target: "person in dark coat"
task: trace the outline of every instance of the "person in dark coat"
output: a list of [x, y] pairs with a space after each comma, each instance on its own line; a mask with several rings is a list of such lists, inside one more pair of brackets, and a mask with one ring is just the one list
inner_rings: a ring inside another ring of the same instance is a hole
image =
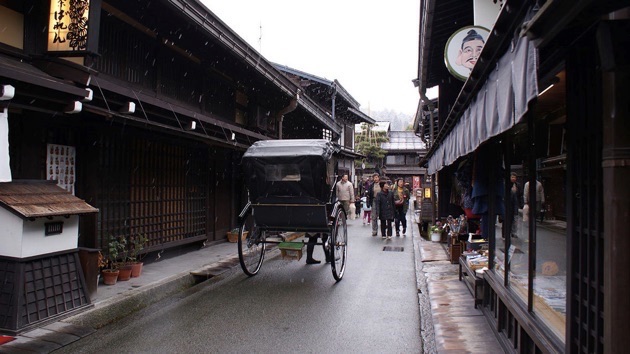
[[394, 218], [394, 198], [393, 194], [389, 189], [389, 185], [385, 182], [380, 182], [379, 184], [381, 191], [377, 196], [375, 204], [378, 208], [379, 212], [378, 216], [381, 221], [381, 234], [383, 239], [390, 239], [392, 235], [392, 222]]
[[357, 196], [355, 203], [356, 215], [357, 218], [359, 218], [361, 213], [362, 203], [361, 198]]
[[372, 236], [377, 236], [378, 228], [378, 207], [375, 202], [377, 197], [381, 190], [380, 187], [380, 177], [378, 173], [373, 173], [373, 180], [370, 184], [367, 190], [367, 207], [371, 208], [372, 228]]
[[[400, 235], [400, 225], [402, 225], [402, 231], [403, 235], [406, 235], [407, 224], [406, 215], [408, 211], [410, 196], [410, 192], [408, 188], [404, 185], [404, 180], [400, 178], [396, 180], [396, 184], [393, 188], [392, 192], [394, 196], [395, 206], [394, 204], [395, 220], [395, 224], [396, 236], [399, 237]], [[398, 201], [400, 204], [396, 204]]]

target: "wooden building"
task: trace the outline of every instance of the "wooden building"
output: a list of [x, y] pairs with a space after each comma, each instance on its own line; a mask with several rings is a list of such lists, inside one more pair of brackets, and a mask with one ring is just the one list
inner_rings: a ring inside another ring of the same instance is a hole
[[[421, 140], [413, 131], [389, 131], [388, 141], [381, 143], [381, 148], [386, 151], [385, 165], [387, 176], [394, 180], [401, 178], [412, 187], [414, 186], [414, 176], [420, 180], [424, 179], [426, 173], [426, 169], [419, 167], [418, 164], [420, 159], [426, 150], [425, 144]], [[417, 184], [412, 192], [421, 187], [421, 184]]]
[[[339, 175], [348, 174], [350, 179], [356, 185], [358, 181], [355, 172], [355, 160], [362, 158], [354, 149], [355, 143], [354, 139], [355, 125], [362, 123], [374, 124], [375, 120], [360, 111], [360, 105], [337, 80], [330, 80], [289, 67], [276, 64], [276, 68], [301, 87], [304, 92], [326, 111], [327, 115], [341, 126], [341, 133], [339, 137], [340, 152], [336, 154], [337, 164], [337, 171]], [[320, 130], [313, 130], [305, 132], [303, 126], [293, 131], [291, 136], [303, 136], [311, 133], [313, 138], [332, 138], [332, 132], [325, 129], [322, 137]]]
[[[297, 137], [308, 128], [320, 138], [325, 130], [333, 141], [341, 138], [342, 125], [292, 81], [248, 45], [200, 2], [172, 0], [141, 2], [91, 0], [74, 2], [78, 9], [59, 9], [61, 2], [21, 1], [1, 0], [0, 17], [8, 27], [0, 33], [0, 84], [8, 92], [0, 101], [0, 111], [4, 126], [1, 162], [4, 180], [53, 179], [100, 211], [96, 218], [81, 218], [79, 246], [103, 248], [110, 237], [143, 234], [149, 238], [149, 252], [190, 243], [221, 240], [236, 223], [236, 216], [244, 203], [243, 180], [239, 167], [241, 153], [256, 140], [280, 138], [282, 127], [288, 136]], [[55, 147], [72, 154], [61, 167], [56, 160]]]
[[[511, 0], [494, 2], [437, 0], [421, 0], [419, 68], [417, 82], [423, 106], [414, 126], [430, 143], [426, 157], [421, 163], [437, 178], [439, 197], [438, 215], [440, 219], [469, 210], [482, 219], [482, 236], [488, 240], [488, 270], [481, 275], [484, 286], [482, 308], [494, 331], [506, 353], [621, 353], [628, 347], [629, 277], [630, 258], [626, 256], [629, 244], [624, 225], [630, 208], [630, 194], [623, 181], [630, 177], [627, 152], [630, 145], [627, 93], [629, 64], [626, 52], [630, 22], [630, 3], [626, 1], [531, 1]], [[468, 41], [483, 41], [483, 49], [472, 57], [474, 66], [461, 77], [454, 66], [464, 62], [459, 59], [448, 61], [449, 49], [454, 42], [454, 56], [462, 56]], [[439, 100], [429, 100], [425, 95], [427, 88], [439, 86]], [[511, 171], [516, 173], [516, 187], [510, 180]], [[525, 184], [538, 186], [524, 191]]]

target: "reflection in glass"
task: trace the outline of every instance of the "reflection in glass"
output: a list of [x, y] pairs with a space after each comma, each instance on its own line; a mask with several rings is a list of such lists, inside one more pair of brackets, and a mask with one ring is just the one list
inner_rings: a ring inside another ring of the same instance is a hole
[[[507, 280], [508, 286], [525, 307], [533, 309], [534, 316], [544, 323], [560, 341], [565, 341], [567, 268], [565, 186], [566, 176], [564, 151], [559, 151], [560, 155], [556, 156], [538, 157], [533, 165], [529, 161], [531, 155], [515, 153], [510, 164], [511, 173], [507, 186], [510, 191], [508, 195], [514, 208], [510, 211], [507, 207], [505, 218], [513, 220], [513, 224], [510, 230], [502, 230], [510, 222], [502, 219], [496, 225], [495, 271], [503, 278], [508, 269]], [[517, 136], [514, 140], [517, 151], [525, 151], [524, 140]], [[530, 248], [535, 247], [535, 258], [532, 275], [530, 273]], [[535, 189], [530, 199], [529, 184], [531, 177], [535, 177]], [[553, 141], [554, 134], [545, 134]], [[531, 294], [532, 304], [527, 302]], [[530, 231], [530, 225], [534, 225], [535, 229]], [[554, 129], [561, 133], [563, 129]]]
[[[567, 268], [565, 186], [566, 176], [564, 151], [558, 150], [559, 155], [550, 156], [539, 160], [537, 172], [536, 191], [536, 210], [534, 214], [536, 222], [536, 258], [534, 282], [533, 305], [534, 311], [538, 317], [542, 319], [559, 339], [564, 341], [565, 336], [566, 308], [566, 280]], [[548, 129], [550, 140], [548, 145], [552, 146], [554, 141], [561, 141], [563, 128], [550, 125]], [[556, 123], [560, 123], [564, 120], [556, 120]], [[533, 201], [530, 206], [534, 205]], [[548, 151], [556, 151], [552, 149]]]

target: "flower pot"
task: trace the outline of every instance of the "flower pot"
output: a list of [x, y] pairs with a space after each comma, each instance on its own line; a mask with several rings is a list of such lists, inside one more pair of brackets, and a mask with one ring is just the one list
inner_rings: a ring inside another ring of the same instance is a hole
[[131, 264], [132, 269], [131, 273], [131, 277], [139, 277], [141, 274], [143, 266], [143, 263], [141, 262], [135, 262]]
[[131, 277], [132, 269], [131, 265], [124, 265], [119, 267], [119, 271], [118, 280], [121, 281], [128, 281]]
[[119, 270], [115, 270], [107, 269], [108, 270], [104, 270], [101, 272], [103, 279], [103, 281], [105, 285], [112, 285], [116, 284], [119, 274]]
[[431, 235], [431, 241], [434, 242], [440, 242], [441, 240], [441, 233], [436, 232], [432, 232]]

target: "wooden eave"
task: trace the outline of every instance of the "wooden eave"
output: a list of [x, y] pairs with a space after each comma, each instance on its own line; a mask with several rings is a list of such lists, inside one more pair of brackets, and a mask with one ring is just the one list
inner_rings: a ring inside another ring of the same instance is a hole
[[[259, 53], [250, 46], [198, 0], [169, 0], [161, 2], [132, 3], [124, 0], [109, 0], [102, 5], [104, 10], [152, 37], [157, 38], [165, 44], [189, 58], [195, 57], [203, 68], [213, 71], [227, 79], [236, 89], [257, 97], [265, 96], [271, 104], [265, 107], [279, 109], [289, 105], [290, 100], [296, 97], [300, 88], [274, 67]], [[237, 140], [251, 142], [269, 137], [228, 122], [207, 115], [194, 108], [188, 109], [175, 102], [163, 99], [149, 92], [138, 100], [150, 100], [154, 106], [173, 114], [184, 115], [184, 120], [197, 119], [208, 123], [223, 135], [223, 130], [229, 129], [228, 134], [232, 132], [237, 134]], [[326, 112], [302, 94], [294, 114], [301, 113], [339, 135], [341, 128], [330, 119]], [[113, 93], [124, 95], [135, 101], [135, 94], [139, 94], [143, 89], [130, 89], [126, 83], [117, 83], [120, 89], [112, 88]], [[109, 84], [102, 81], [107, 80], [114, 84], [116, 80], [105, 79], [105, 75], [93, 78], [92, 87], [98, 79], [102, 87]], [[142, 113], [138, 114], [138, 106], [136, 116], [144, 119]]]
[[[297, 96], [300, 87], [279, 71], [259, 53], [245, 42], [203, 4], [198, 0], [167, 0], [170, 4], [195, 25], [206, 35], [212, 38], [245, 64], [246, 68], [255, 72], [265, 81], [271, 83], [283, 93], [292, 98]], [[306, 112], [336, 134], [340, 134], [341, 128], [329, 119], [325, 111], [307, 99], [299, 99], [298, 104]]]
[[[192, 119], [203, 122], [215, 127], [220, 130], [225, 130], [251, 137], [255, 140], [263, 140], [269, 138], [266, 136], [208, 115], [202, 114], [199, 112], [159, 98], [153, 93], [136, 89], [122, 83], [115, 79], [102, 76], [98, 76], [93, 79], [93, 86], [99, 89], [94, 96], [98, 96], [107, 94], [107, 97], [101, 97], [105, 100], [112, 101], [113, 95], [125, 97], [130, 101], [139, 102], [135, 114], [139, 116], [144, 120], [148, 120], [142, 112], [152, 106], [165, 111], [174, 118], [178, 117], [182, 118], [182, 123], [186, 123]], [[86, 107], [95, 106], [94, 103], [85, 104]], [[131, 117], [131, 115], [118, 114], [122, 117]], [[105, 112], [114, 115], [118, 113], [112, 111], [108, 112]]]
[[347, 123], [354, 124], [359, 124], [364, 122], [372, 125], [376, 121], [359, 110], [359, 104], [337, 80], [332, 81], [286, 66], [278, 64], [274, 64], [274, 66], [305, 91], [308, 96], [313, 98], [322, 109], [332, 115], [332, 97], [335, 96], [335, 118], [339, 118]]
[[4, 182], [0, 183], [0, 205], [6, 209], [16, 214], [25, 219], [56, 216], [80, 215], [84, 214], [97, 213], [99, 210], [91, 206], [83, 200], [73, 195], [57, 185], [56, 181], [36, 180], [30, 180], [28, 181], [22, 181]]
[[88, 96], [88, 91], [83, 88], [77, 87], [62, 80], [53, 77], [38, 69], [32, 65], [22, 60], [11, 58], [6, 56], [0, 55], [0, 79], [5, 78], [19, 82], [30, 84], [47, 89], [71, 95], [77, 98], [83, 98]]

